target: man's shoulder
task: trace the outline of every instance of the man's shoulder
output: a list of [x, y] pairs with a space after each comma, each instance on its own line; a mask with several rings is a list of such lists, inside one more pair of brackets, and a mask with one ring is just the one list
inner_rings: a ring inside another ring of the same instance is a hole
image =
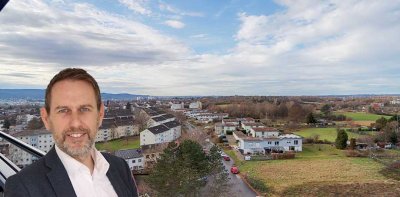
[[109, 153], [101, 152], [101, 153], [104, 157], [109, 163], [120, 163], [125, 161], [121, 158], [116, 156]]
[[45, 164], [45, 158], [43, 157], [33, 163], [25, 167], [15, 175], [23, 176], [22, 177], [36, 176], [39, 174], [45, 174], [43, 173], [47, 171], [47, 168]]

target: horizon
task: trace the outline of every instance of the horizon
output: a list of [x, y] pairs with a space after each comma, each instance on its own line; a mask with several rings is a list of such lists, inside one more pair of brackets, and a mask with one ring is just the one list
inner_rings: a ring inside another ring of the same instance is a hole
[[37, 89], [44, 88], [50, 79], [64, 67], [80, 67], [86, 69], [98, 82], [103, 92], [114, 94], [119, 93], [159, 96], [166, 95], [184, 96], [189, 95], [228, 96], [241, 95], [313, 96], [334, 95], [384, 95], [397, 94], [400, 89], [400, 36], [400, 19], [399, 14], [400, 2], [392, 1], [285, 1], [281, 0], [271, 1], [254, 0], [244, 1], [141, 1], [122, 0], [114, 1], [74, 0], [22, 0], [9, 2], [0, 13], [0, 77], [0, 88], [19, 89]]
[[[359, 96], [400, 96], [400, 92], [399, 94], [342, 94], [312, 95], [183, 95], [179, 96], [175, 95], [147, 95], [131, 93], [127, 93], [123, 92], [119, 93], [115, 93], [103, 92], [101, 90], [101, 94], [118, 95], [122, 95], [150, 97], [232, 97], [236, 96], [243, 97], [337, 97], [346, 96], [344, 97]], [[27, 88], [15, 89], [0, 88], [0, 91], [5, 90], [36, 90], [45, 91], [45, 89], [31, 89]]]

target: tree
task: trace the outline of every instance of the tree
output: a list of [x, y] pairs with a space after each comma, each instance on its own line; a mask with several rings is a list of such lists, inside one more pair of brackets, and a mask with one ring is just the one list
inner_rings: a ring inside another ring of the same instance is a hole
[[32, 130], [41, 129], [45, 126], [44, 125], [42, 121], [41, 120], [41, 119], [34, 117], [28, 122], [27, 128]]
[[214, 145], [210, 150], [209, 158], [210, 164], [210, 176], [209, 180], [211, 180], [211, 182], [209, 185], [208, 192], [207, 196], [219, 197], [224, 195], [229, 196], [227, 193], [228, 185], [228, 178], [229, 174], [228, 173], [225, 169], [225, 167], [221, 161], [221, 157], [220, 155], [218, 146]]
[[135, 118], [133, 124], [137, 126], [139, 131], [140, 132], [148, 128], [149, 124], [148, 126], [149, 117], [146, 116], [144, 112], [143, 114], [140, 110], [136, 110], [134, 116]]
[[330, 114], [331, 112], [331, 105], [327, 104], [323, 105], [323, 107], [321, 108], [321, 112], [326, 116]]
[[341, 149], [345, 149], [347, 146], [348, 136], [345, 130], [343, 129], [337, 129], [337, 137], [335, 141], [336, 148]]
[[378, 119], [377, 119], [375, 123], [375, 125], [374, 125], [377, 130], [381, 130], [383, 128], [387, 126], [385, 125], [389, 122], [388, 121], [386, 118], [382, 117]]
[[150, 186], [164, 196], [196, 196], [203, 185], [203, 178], [209, 174], [211, 167], [210, 163], [201, 146], [196, 141], [186, 140], [179, 145], [173, 142], [170, 143], [156, 163], [152, 173], [150, 174], [149, 179]]
[[7, 119], [5, 119], [3, 124], [2, 128], [7, 129], [9, 129], [11, 125], [10, 121]]
[[314, 116], [313, 113], [309, 113], [306, 118], [306, 119], [307, 124], [313, 124], [317, 123], [317, 121]]

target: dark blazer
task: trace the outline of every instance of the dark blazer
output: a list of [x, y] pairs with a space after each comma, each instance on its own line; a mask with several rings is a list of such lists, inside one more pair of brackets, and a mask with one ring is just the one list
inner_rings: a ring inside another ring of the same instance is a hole
[[[6, 181], [5, 190], [5, 197], [23, 197], [27, 196], [36, 197], [50, 197], [54, 196], [61, 197], [71, 197], [76, 196], [74, 189], [63, 164], [57, 155], [54, 146], [45, 156], [32, 164], [24, 168], [17, 174], [9, 177]], [[127, 163], [122, 159], [106, 153], [102, 153], [106, 160], [109, 162], [110, 166], [106, 174], [110, 181], [115, 191], [119, 197], [138, 196], [136, 185], [132, 177]]]

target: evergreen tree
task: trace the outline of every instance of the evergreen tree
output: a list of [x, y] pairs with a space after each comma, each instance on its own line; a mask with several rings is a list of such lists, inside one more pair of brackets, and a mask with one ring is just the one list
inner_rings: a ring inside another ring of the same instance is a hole
[[225, 168], [225, 167], [221, 161], [221, 157], [220, 155], [218, 146], [214, 145], [210, 150], [209, 158], [211, 170], [210, 168], [210, 176], [209, 180], [213, 180], [212, 181], [209, 185], [209, 190], [207, 196], [219, 197], [222, 196], [227, 193], [228, 187], [228, 177], [229, 175]]
[[306, 118], [307, 125], [308, 124], [313, 124], [317, 123], [317, 121], [314, 116], [312, 112], [308, 114]]
[[341, 149], [345, 149], [347, 146], [348, 136], [345, 130], [343, 129], [337, 129], [337, 137], [335, 141], [336, 148]]
[[152, 188], [159, 192], [163, 196], [197, 196], [200, 189], [205, 184], [202, 184], [203, 180], [202, 178], [208, 175], [211, 168], [208, 159], [202, 149], [202, 148], [197, 142], [189, 140], [185, 140], [178, 146], [175, 142], [170, 143], [158, 160], [152, 172], [149, 177], [149, 182]]
[[2, 128], [7, 129], [9, 129], [11, 125], [10, 121], [7, 119], [5, 119], [3, 124]]

